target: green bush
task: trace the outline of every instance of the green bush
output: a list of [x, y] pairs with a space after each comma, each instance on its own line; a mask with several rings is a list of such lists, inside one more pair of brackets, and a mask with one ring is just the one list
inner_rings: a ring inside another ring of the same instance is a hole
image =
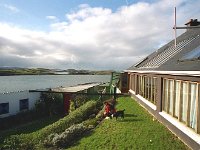
[[49, 135], [47, 139], [44, 142], [45, 145], [47, 146], [64, 147], [71, 145], [73, 142], [74, 141], [81, 136], [84, 132], [88, 130], [86, 126], [85, 126], [81, 123], [82, 124], [78, 124], [70, 126], [70, 127], [60, 134], [57, 134], [57, 133]]
[[20, 149], [27, 150], [32, 150], [36, 149], [33, 147], [35, 146], [33, 141], [34, 139], [30, 136], [24, 135], [26, 134], [22, 134], [20, 135], [12, 135], [9, 139], [5, 139], [3, 148], [1, 149], [9, 150], [7, 149], [12, 150], [22, 150]]
[[83, 123], [88, 129], [92, 129], [96, 127], [101, 121], [101, 119], [94, 117], [96, 118], [89, 119], [83, 122]]
[[41, 138], [45, 137], [51, 134], [52, 133], [59, 133], [63, 132], [66, 128], [70, 127], [71, 125], [79, 123], [87, 119], [91, 114], [96, 113], [98, 111], [96, 107], [97, 102], [95, 101], [90, 101], [88, 102], [77, 109], [71, 113], [67, 116], [54, 123], [51, 125], [44, 128], [40, 131]]
[[87, 102], [91, 100], [91, 99], [96, 100], [97, 100], [99, 99], [95, 97], [97, 96], [82, 95], [73, 95], [70, 103], [70, 112], [74, 111], [75, 110], [86, 103]]
[[63, 114], [64, 112], [63, 103], [63, 99], [62, 94], [54, 93], [42, 93], [40, 98], [41, 99], [37, 101], [35, 105], [36, 111], [42, 114], [44, 113], [50, 116], [54, 114]]
[[84, 104], [88, 101], [88, 97], [85, 95], [73, 95], [73, 96], [70, 103], [70, 112], [74, 111], [75, 110]]
[[90, 115], [98, 112], [97, 107], [97, 102], [95, 101], [89, 101], [71, 113], [67, 116], [52, 124], [42, 129], [32, 133], [28, 134], [14, 135], [4, 141], [4, 148], [7, 149], [12, 149], [12, 147], [16, 149], [22, 149], [26, 150], [30, 149], [28, 145], [31, 145], [33, 150], [37, 144], [38, 144], [44, 141], [46, 137], [53, 133], [57, 133], [59, 134], [64, 131], [71, 126], [71, 125], [80, 123], [88, 118]]

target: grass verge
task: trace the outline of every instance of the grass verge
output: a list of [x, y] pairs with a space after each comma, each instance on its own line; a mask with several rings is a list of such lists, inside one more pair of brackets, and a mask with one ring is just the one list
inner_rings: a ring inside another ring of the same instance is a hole
[[67, 149], [74, 150], [86, 150], [90, 149], [107, 150], [111, 149], [114, 150], [124, 150], [122, 149], [131, 150], [137, 149], [152, 150], [160, 150], [158, 149], [167, 150], [175, 150], [179, 149], [184, 150], [190, 149], [183, 143], [163, 125], [157, 121], [153, 121], [153, 117], [145, 110], [139, 106], [139, 104], [129, 97], [123, 97], [118, 99], [117, 110], [125, 109], [125, 119], [121, 120], [112, 119], [104, 120], [98, 127], [83, 138], [76, 142], [73, 146]]

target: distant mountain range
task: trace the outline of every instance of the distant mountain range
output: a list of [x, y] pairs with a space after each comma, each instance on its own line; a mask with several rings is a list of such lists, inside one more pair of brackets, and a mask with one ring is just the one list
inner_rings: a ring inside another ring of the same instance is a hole
[[99, 71], [81, 70], [71, 69], [61, 70], [63, 69], [54, 69], [38, 68], [28, 68], [12, 67], [0, 67], [0, 76], [4, 76], [17, 75], [64, 75], [62, 74], [71, 75], [107, 75], [111, 74], [112, 71], [111, 70]]

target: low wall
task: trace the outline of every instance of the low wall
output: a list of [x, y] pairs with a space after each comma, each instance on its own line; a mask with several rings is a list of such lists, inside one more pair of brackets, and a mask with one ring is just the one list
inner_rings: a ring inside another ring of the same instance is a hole
[[[39, 100], [40, 96], [40, 92], [34, 92], [34, 93], [27, 91], [19, 91], [19, 92], [1, 93], [0, 94], [0, 118], [3, 118], [11, 115], [15, 115], [16, 113], [20, 112], [20, 100], [25, 100], [26, 103], [24, 105], [22, 102], [21, 106], [22, 104], [21, 108], [27, 105], [27, 109], [31, 109], [34, 108], [35, 104], [36, 101]], [[8, 108], [8, 112], [6, 112], [7, 110]]]

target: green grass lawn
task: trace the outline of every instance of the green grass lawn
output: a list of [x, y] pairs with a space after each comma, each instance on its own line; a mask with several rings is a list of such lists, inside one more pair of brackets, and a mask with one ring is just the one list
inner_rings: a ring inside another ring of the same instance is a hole
[[153, 117], [143, 108], [139, 104], [129, 97], [123, 97], [118, 99], [117, 110], [125, 109], [125, 117], [123, 120], [119, 119], [119, 120], [114, 119], [110, 120], [111, 119], [106, 119], [101, 122], [96, 129], [92, 131], [87, 135], [78, 141], [72, 146], [68, 149], [75, 150], [104, 150], [110, 150], [108, 149], [117, 150], [136, 150], [140, 149], [147, 150], [185, 150], [190, 148], [186, 146], [174, 135], [165, 127], [157, 121], [153, 121]]
[[34, 121], [28, 123], [23, 125], [17, 126], [17, 127], [6, 130], [0, 131], [0, 148], [3, 143], [4, 139], [7, 138], [12, 135], [26, 133], [31, 133], [40, 129], [50, 124], [52, 124], [52, 123], [57, 121], [60, 117], [56, 116], [52, 116], [54, 117], [48, 117], [44, 118]]

